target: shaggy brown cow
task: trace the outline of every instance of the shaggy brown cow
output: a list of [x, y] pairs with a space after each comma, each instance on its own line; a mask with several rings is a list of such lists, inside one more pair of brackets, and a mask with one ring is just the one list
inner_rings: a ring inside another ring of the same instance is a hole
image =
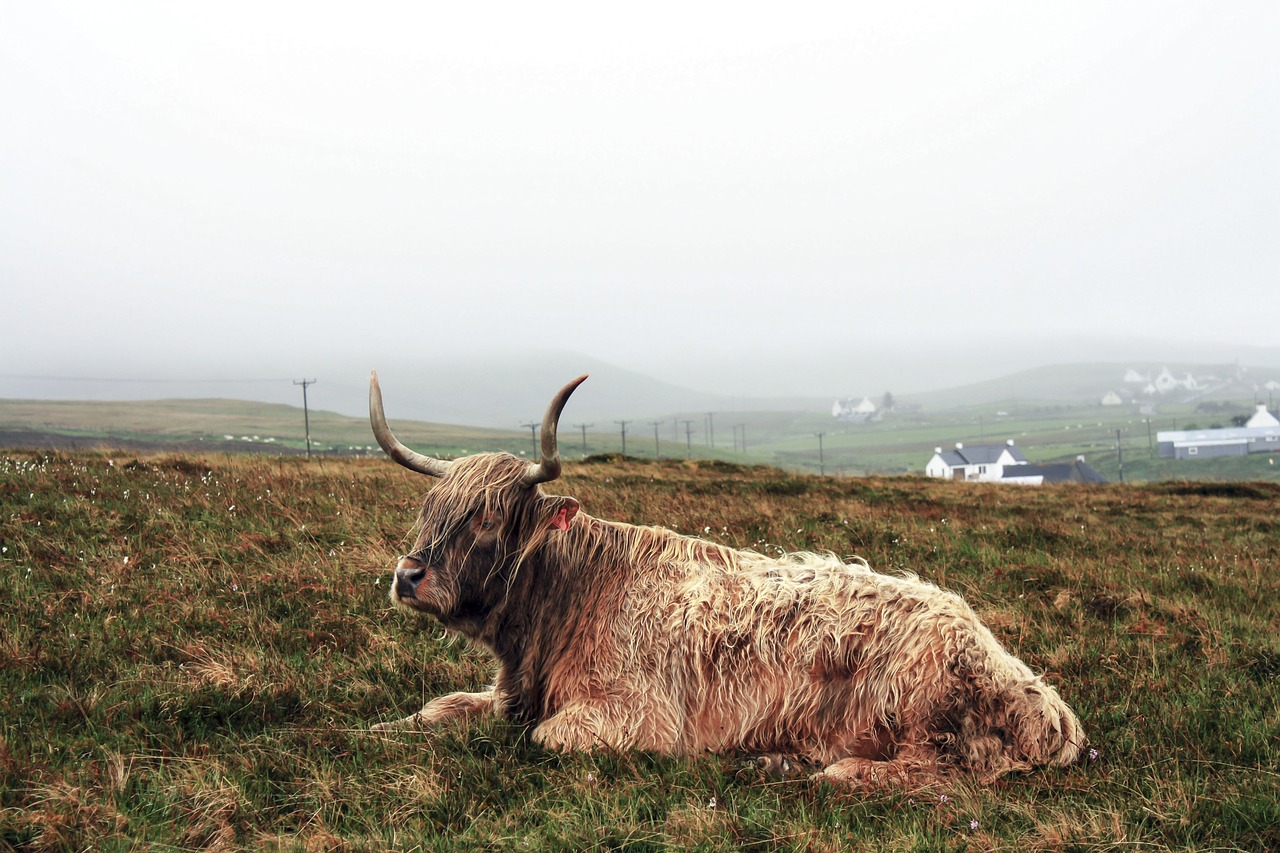
[[792, 554], [778, 560], [653, 528], [604, 521], [582, 513], [576, 499], [545, 494], [539, 486], [560, 476], [556, 429], [564, 404], [585, 376], [565, 386], [553, 399], [542, 424], [542, 461], [533, 464], [504, 453], [474, 455], [447, 462], [410, 451], [393, 436], [386, 423], [375, 372], [370, 389], [371, 420], [378, 443], [399, 464], [439, 479], [424, 500], [414, 552], [398, 560], [391, 596], [396, 605], [425, 614], [490, 651], [499, 664], [491, 689], [437, 697], [415, 714], [376, 729], [416, 728], [478, 713], [496, 713], [531, 724], [534, 741], [556, 750], [639, 749], [663, 753], [746, 752], [776, 766], [788, 758], [820, 765], [820, 777], [859, 786], [921, 784], [962, 770], [988, 780], [1008, 771], [1075, 761], [1085, 740], [1078, 719], [1053, 688], [1005, 650], [960, 598], [914, 578], [886, 576], [828, 555]]

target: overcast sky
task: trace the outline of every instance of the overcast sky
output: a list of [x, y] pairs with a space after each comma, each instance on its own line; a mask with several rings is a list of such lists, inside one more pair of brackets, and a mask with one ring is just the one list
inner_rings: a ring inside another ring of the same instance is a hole
[[[679, 382], [682, 365], [703, 366], [702, 386], [739, 364], [782, 390], [787, 371], [855, 346], [894, 354], [916, 347], [944, 365], [959, 349], [1112, 336], [1268, 348], [1278, 340], [1280, 252], [1280, 5], [1273, 1], [794, 4], [694, 3], [113, 3], [0, 0], [0, 285], [3, 289], [0, 375], [298, 377], [340, 363], [358, 377], [386, 359], [480, 359], [492, 351], [566, 349]], [[848, 363], [834, 392], [861, 391], [863, 365]]]

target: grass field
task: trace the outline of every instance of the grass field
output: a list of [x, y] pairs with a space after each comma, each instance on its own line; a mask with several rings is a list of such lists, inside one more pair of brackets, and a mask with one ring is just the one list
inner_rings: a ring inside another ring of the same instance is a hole
[[[107, 402], [91, 401], [0, 400], [0, 446], [101, 445], [155, 450], [168, 448], [204, 452], [298, 452], [306, 449], [306, 421], [301, 407], [222, 399], [180, 399], [172, 400]], [[447, 456], [504, 449], [518, 452], [529, 447], [526, 433], [411, 421], [393, 421], [397, 433], [424, 450]], [[321, 453], [348, 455], [378, 450], [371, 434], [367, 417], [357, 418], [321, 410], [308, 412], [314, 451]], [[6, 431], [22, 436], [15, 440], [3, 441]]]
[[[1250, 412], [1251, 404], [1237, 400], [1225, 414], [1196, 413], [1194, 404], [1163, 403], [1161, 414], [1149, 419], [1129, 408], [1026, 400], [1020, 402], [894, 413], [878, 422], [854, 424], [838, 422], [827, 412], [722, 412], [715, 417], [714, 447], [703, 414], [666, 418], [655, 443], [652, 425], [629, 432], [626, 454], [642, 459], [712, 459], [841, 476], [922, 473], [934, 447], [996, 443], [1011, 439], [1036, 463], [1071, 461], [1081, 454], [1102, 476], [1118, 481], [1117, 430], [1123, 455], [1125, 480], [1132, 482], [1163, 480], [1259, 480], [1280, 482], [1279, 454], [1197, 460], [1159, 460], [1155, 454], [1155, 433], [1196, 422], [1205, 427], [1219, 421], [1230, 425], [1230, 411]], [[227, 400], [181, 400], [114, 403], [0, 400], [0, 447], [84, 448], [102, 445], [144, 452], [300, 452], [305, 446], [301, 408]], [[397, 420], [394, 428], [408, 445], [444, 458], [487, 450], [533, 453], [530, 433]], [[379, 455], [365, 419], [316, 410], [309, 416], [314, 450], [330, 455]], [[577, 430], [565, 429], [563, 451], [570, 459], [622, 451], [620, 432], [588, 430], [584, 448]], [[821, 454], [816, 433], [823, 433]]]
[[424, 479], [382, 461], [230, 456], [9, 453], [0, 459], [0, 846], [24, 849], [538, 849], [1275, 850], [1280, 845], [1280, 487], [1264, 483], [1182, 483], [1012, 489], [910, 478], [826, 479], [727, 464], [601, 460], [569, 465], [553, 491], [576, 495], [595, 516], [660, 524], [745, 548], [828, 549], [863, 556], [881, 572], [911, 571], [965, 595], [999, 637], [1058, 687], [1082, 718], [1095, 753], [1073, 768], [1009, 776], [986, 788], [965, 781], [908, 793], [855, 793], [804, 780], [771, 782], [734, 755], [680, 759], [641, 754], [560, 755], [539, 750], [518, 727], [492, 720], [413, 735], [374, 735], [368, 724], [409, 713], [431, 694], [483, 686], [491, 671], [486, 658], [397, 610], [385, 598], [391, 563], [407, 546]]

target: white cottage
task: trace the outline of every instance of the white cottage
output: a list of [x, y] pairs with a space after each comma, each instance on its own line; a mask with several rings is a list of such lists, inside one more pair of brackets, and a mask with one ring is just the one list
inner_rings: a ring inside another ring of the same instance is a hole
[[934, 454], [927, 464], [925, 470], [926, 476], [948, 479], [975, 481], [1000, 481], [1005, 475], [1006, 467], [1030, 464], [1028, 458], [1015, 446], [1013, 440], [1009, 439], [1002, 445], [983, 445], [967, 447], [957, 441], [954, 450], [944, 450], [940, 447], [935, 448]]
[[1265, 404], [1257, 404], [1255, 413], [1245, 424], [1245, 428], [1280, 427], [1280, 421], [1268, 411]]

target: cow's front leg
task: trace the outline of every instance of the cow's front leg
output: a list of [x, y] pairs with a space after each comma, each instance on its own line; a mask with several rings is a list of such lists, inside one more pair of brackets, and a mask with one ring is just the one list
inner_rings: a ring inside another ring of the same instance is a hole
[[594, 703], [590, 702], [577, 702], [566, 706], [544, 720], [533, 730], [531, 737], [537, 743], [549, 749], [562, 751], [607, 749], [612, 750], [638, 749], [669, 754], [678, 752], [680, 730], [674, 720], [656, 705], [636, 714], [636, 708], [624, 707], [617, 702]]
[[492, 713], [495, 709], [495, 691], [491, 689], [486, 691], [474, 693], [458, 692], [439, 697], [430, 701], [419, 711], [405, 718], [376, 724], [372, 726], [372, 730], [382, 732], [400, 730], [421, 730], [433, 725], [455, 719], [463, 719], [483, 713]]
[[589, 751], [603, 745], [599, 732], [600, 725], [599, 714], [587, 706], [581, 705], [574, 705], [563, 709], [544, 720], [536, 726], [531, 735], [533, 741], [549, 749], [560, 751]]
[[813, 779], [819, 779], [863, 790], [893, 788], [907, 790], [922, 788], [944, 780], [944, 771], [938, 764], [936, 752], [928, 747], [908, 748], [900, 750], [893, 758], [882, 760], [859, 757], [850, 757], [835, 762], [814, 775]]

